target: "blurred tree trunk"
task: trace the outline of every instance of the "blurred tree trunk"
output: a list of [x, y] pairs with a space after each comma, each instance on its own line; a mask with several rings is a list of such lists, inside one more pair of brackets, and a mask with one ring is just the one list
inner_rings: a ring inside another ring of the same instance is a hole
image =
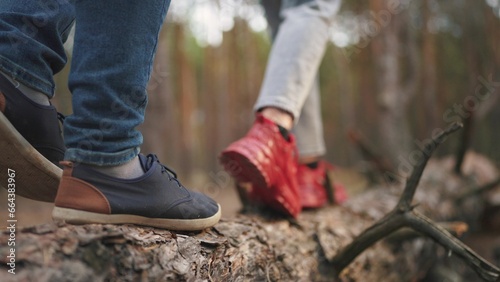
[[[487, 46], [485, 46], [491, 56], [489, 56], [490, 60], [485, 64], [483, 73], [482, 75], [483, 79], [496, 83], [500, 82], [500, 36], [485, 36]], [[483, 5], [484, 21], [485, 34], [492, 35], [496, 35], [500, 34], [500, 19], [494, 15], [491, 8], [487, 5]], [[476, 117], [479, 121], [494, 109], [498, 107], [499, 96], [500, 90], [497, 83], [496, 88], [491, 94], [487, 102], [483, 102], [481, 106], [477, 111]], [[476, 76], [476, 87], [478, 78]], [[492, 126], [495, 123], [491, 123]]]
[[[226, 81], [226, 96], [224, 107], [220, 109], [225, 112], [225, 118], [226, 126], [222, 127], [226, 130], [222, 140], [225, 148], [233, 139], [234, 133], [239, 131], [242, 125], [237, 122], [238, 110], [237, 105], [243, 96], [243, 82], [245, 79], [245, 73], [246, 63], [241, 62], [248, 62], [245, 58], [245, 54], [241, 47], [242, 33], [249, 32], [243, 28], [247, 25], [242, 19], [235, 19], [233, 29], [226, 33], [227, 36], [225, 42], [227, 50], [226, 55]], [[251, 107], [251, 105], [247, 105], [247, 107]]]
[[430, 30], [428, 24], [434, 14], [432, 10], [430, 0], [422, 0], [423, 6], [422, 12], [423, 14], [423, 42], [422, 50], [423, 56], [422, 61], [423, 61], [421, 70], [422, 72], [422, 91], [424, 103], [423, 107], [424, 113], [422, 117], [424, 121], [425, 129], [423, 133], [427, 135], [435, 128], [438, 126], [438, 119], [437, 108], [438, 108], [436, 96], [437, 73], [436, 50], [436, 38], [435, 31]]
[[243, 72], [243, 81], [240, 82], [238, 97], [236, 104], [236, 112], [235, 119], [237, 126], [235, 129], [235, 133], [238, 138], [247, 132], [254, 120], [254, 115], [253, 106], [260, 92], [260, 90], [266, 65], [260, 63], [261, 59], [259, 56], [259, 42], [258, 40], [261, 35], [252, 32], [248, 25], [243, 22], [239, 22], [243, 30], [244, 31], [239, 33], [241, 53], [241, 57], [246, 63], [237, 62], [239, 70]]
[[212, 167], [216, 165], [216, 160], [217, 140], [216, 136], [217, 130], [217, 121], [216, 117], [217, 113], [216, 104], [216, 99], [219, 94], [216, 87], [215, 83], [217, 79], [214, 75], [214, 69], [217, 62], [216, 54], [214, 48], [209, 46], [203, 49], [203, 62], [201, 82], [201, 94], [200, 99], [203, 115], [203, 121], [202, 136], [200, 139], [206, 156], [205, 161], [205, 167]]
[[172, 92], [170, 72], [169, 45], [169, 38], [167, 35], [167, 28], [163, 28], [161, 33], [157, 51], [153, 66], [152, 74], [147, 88], [148, 94], [148, 105], [146, 111], [145, 122], [139, 127], [144, 137], [144, 142], [140, 150], [145, 153], [154, 153], [166, 162], [170, 163], [176, 159], [175, 150], [171, 149], [176, 147], [177, 138], [173, 138], [171, 132], [177, 131], [177, 122], [171, 122], [175, 120], [175, 112], [171, 109], [176, 103]]
[[217, 118], [215, 152], [218, 152], [228, 145], [231, 140], [231, 119], [233, 118], [230, 114], [230, 107], [228, 85], [229, 85], [228, 80], [231, 79], [229, 71], [229, 65], [234, 58], [229, 57], [230, 51], [230, 47], [226, 39], [222, 44], [222, 45], [215, 49], [216, 62], [213, 71], [215, 76], [213, 81], [215, 85], [216, 89], [215, 103], [216, 111], [209, 114], [214, 114]]
[[[357, 79], [359, 90], [358, 89], [359, 94], [356, 112], [360, 119], [360, 123], [358, 126], [369, 136], [373, 136], [373, 139], [378, 141], [382, 139], [379, 133], [379, 126], [373, 126], [380, 123], [379, 118], [380, 120], [379, 108], [377, 104], [377, 96], [374, 89], [377, 89], [377, 78], [379, 77], [374, 75], [374, 60], [369, 48], [366, 48], [361, 51], [353, 62], [355, 64]], [[372, 121], [372, 123], [368, 123], [363, 121]]]
[[174, 23], [173, 28], [175, 52], [174, 58], [175, 62], [175, 70], [174, 74], [176, 83], [176, 92], [180, 103], [179, 107], [180, 127], [180, 150], [182, 153], [182, 158], [178, 160], [180, 162], [181, 170], [185, 173], [190, 173], [192, 168], [193, 160], [193, 152], [195, 148], [194, 135], [195, 131], [193, 127], [194, 123], [192, 118], [196, 108], [195, 92], [196, 90], [196, 77], [193, 68], [193, 64], [189, 61], [187, 51], [187, 44], [185, 36], [185, 25], [175, 24]]
[[[398, 14], [393, 14], [389, 22], [385, 27], [379, 24], [380, 34], [374, 37], [372, 45], [372, 49], [375, 60], [375, 74], [378, 79], [378, 103], [380, 110], [380, 135], [383, 139], [381, 143], [384, 147], [385, 154], [395, 163], [409, 152], [410, 146], [410, 133], [407, 115], [407, 107], [411, 99], [415, 92], [418, 81], [417, 77], [418, 71], [417, 65], [418, 59], [414, 31], [408, 22], [409, 15], [406, 9]], [[375, 1], [370, 1], [370, 9], [376, 13], [386, 9], [388, 1], [384, 0], [377, 0]], [[407, 56], [404, 60], [408, 63], [404, 65], [399, 61], [401, 54]], [[405, 78], [402, 74], [406, 70], [402, 67], [405, 66], [408, 74]]]
[[[489, 44], [489, 48], [492, 53], [493, 60], [490, 61], [492, 72], [496, 73], [497, 77], [500, 77], [500, 36], [498, 36], [500, 33], [500, 29], [499, 18], [495, 16], [491, 8], [487, 5], [483, 5], [483, 12], [485, 20], [486, 34], [486, 38]], [[497, 9], [500, 4], [497, 1]]]
[[[349, 60], [345, 57], [345, 53], [336, 48], [332, 52], [334, 64], [336, 65], [338, 77], [332, 78], [332, 80], [336, 82], [337, 86], [334, 91], [327, 91], [330, 93], [325, 93], [321, 91], [323, 97], [329, 96], [329, 99], [338, 98], [339, 105], [327, 106], [325, 110], [337, 109], [336, 120], [333, 132], [337, 133], [336, 141], [333, 145], [341, 159], [350, 161], [350, 162], [354, 161], [352, 146], [349, 146], [343, 141], [349, 129], [353, 128], [357, 128], [357, 110], [355, 93], [360, 91], [353, 91], [353, 87], [355, 79], [357, 78], [350, 74], [353, 73], [352, 68], [356, 68], [356, 65], [352, 64], [353, 60]], [[366, 86], [370, 82], [363, 81], [361, 87]], [[331, 122], [326, 121], [323, 123], [332, 124]], [[355, 56], [360, 56], [360, 53]], [[344, 149], [338, 150], [343, 147]], [[363, 99], [361, 102], [364, 103]]]

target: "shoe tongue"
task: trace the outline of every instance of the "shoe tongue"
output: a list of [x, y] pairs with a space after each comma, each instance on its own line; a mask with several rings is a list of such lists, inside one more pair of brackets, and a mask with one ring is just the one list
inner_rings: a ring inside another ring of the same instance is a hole
[[150, 170], [153, 165], [155, 161], [155, 159], [150, 155], [147, 156], [147, 157], [142, 154], [139, 154], [138, 157], [142, 168], [145, 173]]
[[[159, 162], [157, 157], [155, 156], [157, 155], [150, 154], [146, 156], [142, 155], [144, 154], [139, 154], [138, 157], [142, 168], [144, 172], [145, 173], [151, 169], [155, 162]], [[171, 171], [167, 169], [165, 170], [171, 177], [176, 178], [176, 175]]]

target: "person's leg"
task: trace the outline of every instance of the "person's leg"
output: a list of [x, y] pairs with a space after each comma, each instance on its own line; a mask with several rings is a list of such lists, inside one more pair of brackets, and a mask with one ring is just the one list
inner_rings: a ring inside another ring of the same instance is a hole
[[319, 83], [318, 79], [316, 78], [311, 90], [301, 110], [300, 117], [292, 130], [292, 132], [296, 137], [297, 146], [299, 154], [299, 163], [312, 163], [318, 160], [325, 154], [326, 150], [323, 133], [323, 125], [322, 123], [320, 98]]
[[[329, 24], [340, 7], [340, 0], [315, 0], [311, 1], [303, 0], [283, 1], [283, 8], [281, 14], [283, 19], [273, 45], [267, 66], [263, 83], [259, 97], [254, 107], [255, 111], [261, 111], [263, 115], [275, 121], [290, 130], [292, 125], [298, 121], [303, 106], [312, 88], [317, 71], [325, 50], [329, 35]], [[268, 108], [273, 108], [270, 114]]]
[[[340, 1], [304, 0], [284, 0], [282, 4], [281, 15], [283, 19], [276, 33], [276, 25], [279, 21], [272, 18], [269, 22], [275, 36], [259, 98], [254, 108], [258, 112], [256, 121], [246, 136], [230, 145], [221, 155], [221, 161], [226, 168], [240, 182], [251, 182], [252, 190], [249, 194], [250, 199], [263, 203], [296, 218], [301, 209], [301, 192], [297, 179], [297, 156], [294, 135], [288, 132], [299, 119], [303, 107], [312, 89], [314, 80], [328, 40], [329, 22], [338, 10]], [[263, 2], [267, 17], [276, 16], [276, 6], [270, 3]], [[313, 104], [316, 97], [310, 97], [310, 111], [318, 110], [315, 117], [320, 116], [319, 103]], [[236, 165], [241, 169], [236, 171], [230, 171]], [[315, 122], [306, 118], [305, 123]], [[312, 130], [321, 128], [321, 124]], [[321, 152], [321, 147], [315, 149]], [[316, 135], [322, 135], [320, 131]]]
[[344, 202], [347, 198], [347, 194], [343, 185], [332, 180], [331, 175], [327, 173], [335, 168], [321, 158], [326, 152], [323, 133], [323, 126], [321, 116], [321, 111], [319, 85], [317, 78], [310, 93], [305, 102], [300, 117], [292, 132], [296, 137], [298, 150], [299, 154], [297, 174], [298, 183], [301, 195], [301, 203], [303, 208], [315, 208], [323, 206], [329, 202], [339, 204]]
[[72, 66], [69, 85], [73, 95], [73, 115], [66, 118], [64, 133], [67, 150], [65, 156], [64, 171], [55, 202], [53, 217], [73, 223], [133, 223], [180, 230], [198, 230], [215, 224], [220, 219], [220, 208], [216, 202], [202, 194], [187, 190], [176, 178], [176, 174], [153, 155], [138, 155], [142, 139], [141, 133], [135, 129], [143, 120], [147, 101], [146, 86], [150, 76], [159, 33], [170, 1], [160, 0], [143, 1], [139, 0], [107, 0], [103, 1], [77, 1], [75, 5], [77, 21]]
[[119, 165], [128, 162], [137, 156], [142, 140], [142, 135], [136, 128], [143, 120], [147, 100], [146, 87], [149, 80], [159, 32], [170, 1], [156, 0], [146, 2], [135, 0], [128, 1], [113, 0], [109, 1], [76, 1], [76, 25], [75, 38], [69, 85], [73, 98], [73, 114], [65, 119], [64, 136], [67, 149], [65, 159], [75, 162], [103, 166]]
[[[301, 110], [300, 116], [294, 127], [291, 114], [279, 108], [273, 107], [267, 107], [262, 110], [262, 114], [288, 130], [292, 127], [292, 133], [296, 138], [296, 143], [299, 155], [297, 171], [297, 182], [299, 190], [300, 200], [302, 207], [320, 207], [327, 203], [328, 195], [326, 189], [326, 169], [329, 169], [321, 159], [326, 151], [324, 142], [323, 127], [321, 116], [319, 82], [317, 74]], [[268, 22], [271, 28], [273, 40], [277, 34], [280, 22], [279, 9], [284, 10], [295, 7], [310, 1], [306, 0], [285, 0], [282, 6], [280, 2], [277, 7], [275, 1], [263, 1]]]
[[[263, 0], [261, 3], [264, 9], [267, 22], [268, 22], [270, 36], [273, 43], [276, 39], [280, 26], [282, 22], [282, 18], [280, 12], [290, 5], [289, 0], [274, 0], [270, 1]], [[293, 121], [289, 113], [280, 108], [270, 106], [262, 109], [262, 114], [267, 118], [275, 122], [287, 130], [291, 129], [293, 125]], [[297, 3], [293, 4], [299, 5], [298, 1], [292, 1]]]
[[62, 70], [67, 60], [64, 50], [63, 45], [74, 22], [74, 0], [55, 0], [41, 1], [19, 0], [2, 0], [0, 4], [0, 71], [6, 74], [22, 84], [39, 91], [52, 98], [55, 86], [53, 79], [53, 75]]
[[311, 89], [302, 107], [300, 115], [292, 131], [296, 138], [297, 147], [299, 155], [298, 161], [297, 176], [302, 207], [307, 208], [315, 208], [323, 206], [328, 202], [339, 204], [344, 202], [347, 198], [347, 192], [343, 185], [331, 179], [331, 174], [328, 174], [334, 167], [321, 158], [326, 153], [326, 149], [324, 140], [320, 98], [319, 80], [317, 74]]
[[[267, 107], [261, 111], [266, 116], [279, 124], [285, 124], [285, 128], [289, 129], [292, 128], [292, 132], [296, 137], [300, 163], [311, 163], [317, 161], [326, 151], [324, 141], [322, 120], [321, 119], [321, 112], [319, 82], [317, 74], [301, 110], [300, 117], [297, 121], [295, 126], [292, 127], [292, 123], [291, 116], [279, 108], [271, 107]], [[280, 11], [284, 11], [289, 8], [292, 8], [311, 1], [309, 0], [286, 0], [282, 1], [262, 1], [266, 16], [270, 29], [271, 38], [274, 40], [278, 32], [281, 21]]]
[[[53, 96], [54, 87], [53, 75], [61, 70], [67, 61], [63, 46], [74, 21], [74, 1], [51, 0], [45, 1], [15, 0], [1, 0], [0, 5], [0, 155], [0, 167], [3, 171], [8, 168], [20, 171], [16, 177], [17, 187], [16, 194], [37, 200], [53, 201], [59, 181], [61, 170], [49, 162], [56, 164], [63, 159], [64, 147], [56, 109], [50, 105], [49, 99]], [[0, 176], [3, 184], [4, 177]]]

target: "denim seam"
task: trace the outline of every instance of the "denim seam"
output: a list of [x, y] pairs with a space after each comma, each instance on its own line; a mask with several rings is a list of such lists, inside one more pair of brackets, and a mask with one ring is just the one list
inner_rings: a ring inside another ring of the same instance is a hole
[[0, 55], [0, 70], [8, 75], [15, 80], [29, 87], [36, 89], [49, 96], [49, 98], [53, 96], [54, 90], [54, 86], [50, 83], [42, 79], [6, 58]]
[[67, 32], [68, 32], [68, 30], [72, 28], [74, 23], [75, 23], [75, 20], [72, 20], [68, 26], [63, 29], [64, 30], [60, 33], [60, 37], [61, 36]]

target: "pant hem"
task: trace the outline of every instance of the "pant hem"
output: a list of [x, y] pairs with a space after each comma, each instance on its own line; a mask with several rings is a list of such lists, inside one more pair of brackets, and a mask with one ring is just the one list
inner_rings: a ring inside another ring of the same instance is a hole
[[132, 148], [120, 152], [114, 153], [105, 153], [71, 148], [66, 151], [64, 159], [73, 162], [93, 165], [100, 166], [111, 166], [120, 165], [126, 163], [136, 157], [140, 151], [140, 147]]
[[49, 99], [53, 97], [55, 86], [50, 83], [31, 73], [27, 70], [16, 64], [4, 57], [0, 56], [0, 71], [1, 71], [15, 80], [24, 85], [39, 91], [43, 93], [49, 97]]
[[316, 149], [311, 149], [301, 150], [299, 147], [298, 151], [299, 153], [299, 157], [312, 156], [322, 156], [326, 154], [326, 149], [320, 149], [314, 148]]
[[294, 122], [294, 124], [296, 124], [300, 116], [300, 112], [299, 110], [292, 107], [287, 103], [285, 103], [281, 101], [271, 100], [267, 100], [269, 101], [262, 102], [258, 102], [254, 107], [254, 111], [257, 112], [267, 107], [274, 107], [288, 112], [292, 115]]

